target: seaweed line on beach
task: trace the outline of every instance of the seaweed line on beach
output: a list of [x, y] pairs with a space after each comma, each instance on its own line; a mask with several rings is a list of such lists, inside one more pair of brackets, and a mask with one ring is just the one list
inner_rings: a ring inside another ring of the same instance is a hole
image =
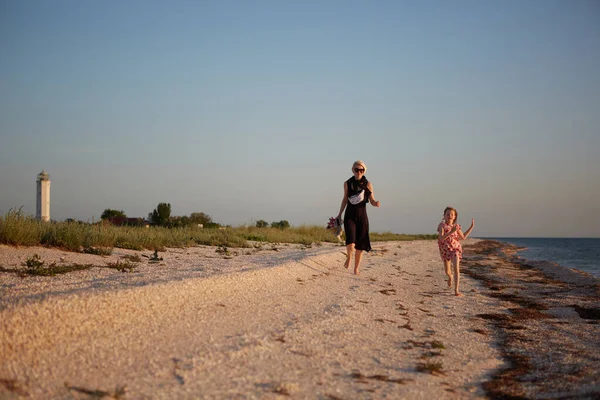
[[[507, 399], [574, 398], [583, 399], [600, 397], [600, 357], [596, 350], [600, 335], [598, 299], [600, 295], [595, 279], [554, 265], [549, 269], [541, 269], [539, 263], [534, 266], [515, 255], [519, 248], [496, 241], [484, 240], [466, 247], [468, 251], [463, 262], [465, 274], [482, 282], [485, 288], [482, 294], [505, 302], [506, 313], [481, 314], [477, 317], [487, 320], [493, 327], [498, 337], [503, 356], [508, 362], [509, 366], [496, 372], [484, 386], [487, 395], [493, 399]], [[568, 283], [560, 279], [560, 272], [572, 274]]]

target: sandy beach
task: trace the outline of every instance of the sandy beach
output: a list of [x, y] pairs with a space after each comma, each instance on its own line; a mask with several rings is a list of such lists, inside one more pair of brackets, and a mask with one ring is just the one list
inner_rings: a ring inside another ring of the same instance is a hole
[[[374, 243], [374, 250], [363, 258], [361, 274], [357, 277], [343, 268], [345, 247], [332, 244], [307, 246], [262, 244], [246, 250], [205, 247], [165, 250], [154, 263], [152, 252], [115, 249], [112, 255], [103, 257], [51, 249], [0, 247], [0, 399], [26, 398], [225, 399], [428, 399], [481, 398], [511, 396], [527, 398], [592, 398], [600, 392], [600, 362], [595, 352], [600, 336], [597, 312], [598, 282], [573, 270], [554, 277], [552, 268], [519, 264], [510, 251], [492, 242], [467, 239], [461, 289], [465, 296], [456, 298], [447, 286], [435, 241], [391, 242]], [[25, 262], [36, 254], [47, 264], [94, 264], [93, 268], [50, 277], [22, 276]], [[140, 259], [130, 271], [106, 267], [136, 256]]]

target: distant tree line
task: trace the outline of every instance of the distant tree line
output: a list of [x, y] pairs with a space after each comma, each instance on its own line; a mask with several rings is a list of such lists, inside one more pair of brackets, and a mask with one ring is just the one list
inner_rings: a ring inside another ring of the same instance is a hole
[[[171, 216], [171, 204], [160, 202], [153, 211], [148, 214], [147, 220], [140, 218], [128, 218], [123, 210], [105, 209], [101, 216], [101, 220], [117, 225], [123, 225], [142, 226], [148, 224], [158, 226], [173, 228], [193, 226], [201, 226], [205, 228], [217, 228], [222, 226], [221, 224], [214, 222], [211, 216], [202, 212], [196, 212], [192, 213], [188, 216]], [[262, 228], [266, 228], [270, 226], [272, 228], [285, 229], [291, 226], [287, 220], [283, 220], [269, 223], [264, 220], [258, 220], [255, 227]]]
[[207, 228], [211, 228], [220, 227], [220, 224], [213, 222], [212, 217], [202, 212], [196, 212], [192, 213], [188, 216], [171, 216], [171, 207], [170, 203], [159, 203], [155, 209], [149, 213], [147, 219], [139, 218], [128, 218], [123, 210], [105, 209], [101, 216], [101, 220], [117, 225], [131, 225], [136, 226], [150, 224], [150, 225], [175, 228], [175, 227], [200, 226]]
[[[290, 226], [289, 222], [286, 220], [282, 220], [277, 222], [272, 222], [270, 225], [271, 228], [277, 228], [282, 229], [289, 228]], [[269, 227], [269, 223], [267, 221], [263, 220], [258, 220], [256, 223], [256, 227], [260, 228], [264, 228]]]

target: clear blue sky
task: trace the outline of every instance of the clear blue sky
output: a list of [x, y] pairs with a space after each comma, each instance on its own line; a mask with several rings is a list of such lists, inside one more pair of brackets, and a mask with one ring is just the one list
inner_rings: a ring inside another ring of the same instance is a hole
[[445, 206], [454, 205], [464, 226], [476, 218], [475, 236], [600, 236], [600, 2], [595, 0], [419, 1], [159, 1], [1, 0], [0, 13], [0, 214], [22, 206], [25, 213], [35, 214], [35, 179], [42, 168], [52, 176], [51, 218], [97, 220], [105, 208], [123, 210], [129, 217], [145, 217], [161, 202], [171, 203], [173, 216], [205, 211], [217, 222], [238, 226], [262, 219], [270, 221], [288, 220], [292, 225], [325, 223], [337, 213], [353, 160], [364, 159], [381, 208], [368, 207], [372, 232], [434, 233]]

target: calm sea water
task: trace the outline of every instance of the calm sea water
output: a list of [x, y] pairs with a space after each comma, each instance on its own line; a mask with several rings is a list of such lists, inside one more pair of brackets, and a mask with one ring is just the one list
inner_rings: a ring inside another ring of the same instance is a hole
[[525, 259], [550, 261], [566, 267], [575, 268], [587, 272], [600, 279], [600, 238], [488, 238], [512, 244], [521, 247], [526, 247], [527, 249], [519, 252], [518, 255]]

